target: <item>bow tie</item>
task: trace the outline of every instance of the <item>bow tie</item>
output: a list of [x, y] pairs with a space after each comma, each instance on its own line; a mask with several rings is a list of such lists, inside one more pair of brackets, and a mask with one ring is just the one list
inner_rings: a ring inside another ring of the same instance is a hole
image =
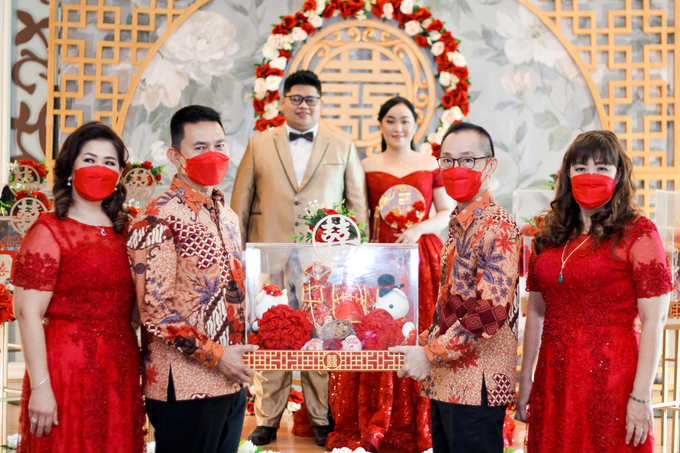
[[295, 141], [301, 138], [302, 138], [310, 142], [313, 142], [314, 138], [314, 136], [313, 132], [308, 132], [303, 134], [299, 134], [294, 132], [290, 132], [289, 135], [289, 141]]

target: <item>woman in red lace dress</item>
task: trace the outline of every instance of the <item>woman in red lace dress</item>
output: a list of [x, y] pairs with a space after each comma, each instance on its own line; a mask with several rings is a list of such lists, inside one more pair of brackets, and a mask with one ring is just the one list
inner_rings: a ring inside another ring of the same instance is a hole
[[98, 122], [91, 122], [80, 127], [67, 138], [57, 158], [54, 170], [55, 212], [42, 215], [30, 228], [19, 250], [14, 279], [16, 316], [19, 324], [27, 370], [23, 384], [20, 418], [20, 452], [69, 453], [144, 452], [143, 426], [145, 421], [141, 387], [141, 362], [136, 336], [131, 324], [134, 304], [134, 290], [127, 255], [124, 233], [127, 216], [123, 210], [126, 190], [118, 181], [126, 160], [124, 143], [110, 128]]
[[[528, 452], [586, 452], [613, 453], [654, 451], [652, 399], [652, 387], [661, 347], [661, 337], [670, 298], [671, 276], [665, 252], [657, 230], [634, 203], [635, 187], [632, 177], [632, 164], [615, 135], [609, 131], [593, 131], [580, 135], [567, 151], [558, 177], [556, 197], [534, 241], [535, 249], [528, 279], [529, 309], [524, 339], [524, 350], [518, 402], [518, 418], [529, 421]], [[538, 354], [538, 362], [532, 384], [532, 370]], [[638, 315], [642, 325], [641, 333], [638, 327]]]
[[[389, 100], [381, 107], [378, 117], [383, 138], [382, 145], [383, 153], [364, 159], [362, 163], [366, 173], [369, 203], [371, 211], [370, 226], [371, 241], [383, 243], [418, 243], [420, 258], [419, 267], [418, 332], [427, 329], [431, 323], [439, 289], [441, 241], [438, 235], [447, 225], [453, 205], [444, 188], [436, 158], [413, 151], [413, 139], [416, 129], [416, 113], [412, 104], [404, 98], [397, 97]], [[407, 378], [398, 378], [396, 373], [334, 373], [331, 378], [330, 391], [331, 412], [336, 423], [333, 433], [329, 435], [327, 448], [347, 447], [355, 449], [360, 446], [370, 451], [376, 451], [382, 441], [407, 450], [421, 452], [431, 447], [429, 401], [419, 396], [420, 382]], [[378, 208], [382, 198], [393, 200], [383, 209]], [[437, 214], [429, 218], [430, 210], [433, 203]]]

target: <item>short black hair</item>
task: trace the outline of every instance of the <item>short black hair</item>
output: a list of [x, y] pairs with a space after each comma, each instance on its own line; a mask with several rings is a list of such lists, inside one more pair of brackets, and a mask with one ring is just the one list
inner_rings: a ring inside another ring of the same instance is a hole
[[441, 142], [442, 146], [446, 139], [450, 134], [457, 133], [464, 131], [475, 131], [482, 139], [481, 150], [488, 156], [495, 157], [495, 151], [492, 138], [488, 132], [481, 126], [465, 122], [460, 122], [452, 124], [445, 134]]
[[[390, 99], [383, 104], [380, 109], [377, 118], [379, 123], [381, 123], [385, 116], [386, 116], [390, 109], [397, 105], [402, 104], [406, 105], [409, 109], [413, 115], [414, 121], [417, 122], [417, 113], [413, 105], [408, 99], [398, 96]], [[382, 136], [381, 143], [381, 147], [383, 153], [386, 149], [387, 145], [385, 140]], [[411, 144], [411, 148], [415, 149], [414, 141], [412, 138]]]
[[316, 88], [320, 97], [322, 94], [322, 90], [321, 83], [317, 76], [314, 72], [307, 70], [301, 70], [296, 72], [289, 74], [284, 83], [284, 89], [283, 93], [285, 97], [289, 93], [293, 86], [300, 85], [307, 85]]
[[194, 124], [205, 121], [210, 122], [216, 122], [224, 129], [221, 119], [221, 114], [210, 107], [198, 105], [190, 105], [179, 110], [173, 115], [170, 124], [172, 145], [175, 149], [179, 150], [181, 142], [184, 137], [184, 128], [185, 124]]

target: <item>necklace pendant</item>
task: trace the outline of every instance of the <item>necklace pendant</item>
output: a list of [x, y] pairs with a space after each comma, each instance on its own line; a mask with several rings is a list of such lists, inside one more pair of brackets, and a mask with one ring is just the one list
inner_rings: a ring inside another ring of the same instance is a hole
[[104, 229], [101, 229], [100, 231], [102, 236], [106, 236], [107, 235]]
[[560, 283], [563, 283], [563, 274], [561, 273], [559, 274], [558, 283], [562, 284]]

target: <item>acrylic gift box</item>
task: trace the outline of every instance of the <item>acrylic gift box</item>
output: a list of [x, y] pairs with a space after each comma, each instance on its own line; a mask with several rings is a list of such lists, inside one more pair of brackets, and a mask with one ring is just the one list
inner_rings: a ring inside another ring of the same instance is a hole
[[669, 312], [669, 318], [674, 319], [680, 319], [680, 192], [673, 192], [657, 190], [656, 195], [656, 202], [655, 223], [659, 231], [666, 252], [673, 276], [673, 290]]
[[257, 370], [392, 371], [398, 370], [403, 362], [403, 356], [386, 351], [388, 346], [414, 344], [417, 340], [418, 256], [418, 246], [413, 244], [368, 244], [356, 245], [340, 260], [334, 259], [321, 249], [310, 244], [260, 244], [248, 243], [245, 252], [246, 274], [246, 312], [248, 343], [260, 345], [260, 350], [244, 355], [247, 365]]

